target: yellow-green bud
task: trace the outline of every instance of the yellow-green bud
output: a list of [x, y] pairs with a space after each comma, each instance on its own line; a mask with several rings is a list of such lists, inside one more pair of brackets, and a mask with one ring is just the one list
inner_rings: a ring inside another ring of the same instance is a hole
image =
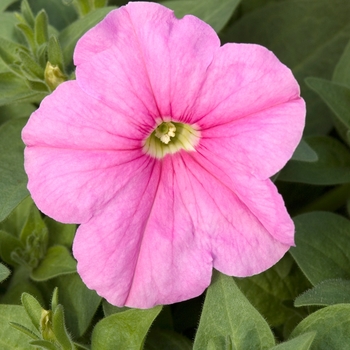
[[60, 69], [57, 65], [53, 65], [48, 61], [46, 65], [45, 72], [44, 71], [45, 81], [52, 91], [56, 89], [58, 85], [59, 85], [67, 80], [66, 76]]

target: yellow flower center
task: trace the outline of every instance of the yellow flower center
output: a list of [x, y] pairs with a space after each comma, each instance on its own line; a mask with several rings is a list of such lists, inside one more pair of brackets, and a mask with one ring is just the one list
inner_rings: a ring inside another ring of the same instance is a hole
[[173, 154], [182, 149], [189, 151], [195, 151], [195, 146], [198, 145], [200, 138], [200, 132], [194, 127], [188, 124], [173, 122], [161, 122], [145, 140], [143, 147], [143, 150], [148, 154], [156, 158], [163, 158], [167, 154]]

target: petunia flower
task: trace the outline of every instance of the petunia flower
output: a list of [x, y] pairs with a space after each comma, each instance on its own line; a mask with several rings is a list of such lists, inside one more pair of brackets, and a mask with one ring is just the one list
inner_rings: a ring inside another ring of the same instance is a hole
[[144, 308], [181, 301], [200, 295], [210, 283], [213, 268], [232, 276], [248, 276], [262, 272], [276, 263], [294, 243], [294, 227], [281, 196], [269, 178], [281, 169], [291, 157], [301, 137], [304, 125], [305, 107], [297, 83], [290, 70], [278, 60], [272, 52], [259, 45], [230, 43], [220, 46], [219, 38], [210, 26], [192, 15], [177, 20], [172, 11], [156, 3], [134, 2], [111, 12], [79, 40], [75, 50], [76, 80], [63, 83], [49, 96], [43, 100], [38, 110], [33, 113], [23, 131], [25, 146], [25, 168], [29, 178], [28, 189], [41, 212], [61, 222], [80, 224], [73, 245], [73, 253], [78, 262], [78, 272], [87, 286], [115, 305]]

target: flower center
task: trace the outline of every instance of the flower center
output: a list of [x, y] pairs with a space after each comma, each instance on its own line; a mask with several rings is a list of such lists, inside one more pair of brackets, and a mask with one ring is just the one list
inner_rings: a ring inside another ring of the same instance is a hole
[[155, 136], [161, 140], [164, 144], [168, 144], [171, 140], [171, 137], [175, 137], [176, 127], [173, 123], [169, 122], [164, 122], [158, 126], [155, 130]]
[[142, 149], [148, 154], [156, 158], [163, 158], [167, 154], [173, 154], [182, 149], [189, 151], [194, 151], [196, 146], [199, 142], [200, 136], [200, 132], [192, 126], [187, 124], [174, 122], [162, 122], [156, 127], [150, 135], [146, 138]]

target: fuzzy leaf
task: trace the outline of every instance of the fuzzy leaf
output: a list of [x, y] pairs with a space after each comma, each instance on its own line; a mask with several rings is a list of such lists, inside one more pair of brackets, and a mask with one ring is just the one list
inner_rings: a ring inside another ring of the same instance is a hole
[[73, 350], [73, 343], [69, 335], [65, 326], [64, 312], [63, 309], [62, 305], [58, 305], [53, 313], [52, 317], [52, 321], [53, 333], [54, 333], [56, 338], [61, 345], [62, 345], [63, 349], [71, 349]]
[[4, 72], [0, 74], [0, 106], [5, 105], [12, 103], [35, 102], [39, 102], [49, 93], [43, 92], [31, 91], [28, 87], [25, 80], [19, 77], [15, 74], [11, 72]]
[[305, 140], [318, 155], [318, 160], [314, 162], [289, 161], [279, 174], [278, 180], [282, 181], [306, 183], [316, 185], [333, 185], [346, 183], [350, 182], [350, 153], [349, 149], [336, 139], [326, 136], [316, 136], [312, 137], [307, 137]]
[[350, 248], [350, 221], [342, 216], [327, 212], [313, 212], [294, 217], [294, 221], [296, 228], [296, 237], [295, 235], [296, 247], [291, 247], [290, 252], [303, 272], [314, 286], [324, 280], [337, 278], [350, 279], [350, 258], [349, 254]]
[[27, 183], [27, 177], [23, 169], [24, 158], [23, 154], [24, 146], [21, 139], [21, 131], [26, 122], [26, 119], [18, 119], [5, 122], [0, 128], [0, 221], [4, 220], [21, 201], [28, 195], [28, 191], [26, 187]]
[[312, 345], [312, 349], [319, 350], [342, 349], [349, 349], [350, 319], [350, 304], [339, 304], [324, 308], [313, 313], [302, 321], [295, 329], [290, 336], [295, 337], [308, 332], [317, 332]]
[[274, 337], [267, 323], [254, 307], [248, 301], [238, 288], [232, 277], [226, 276], [214, 270], [212, 282], [207, 292], [199, 325], [194, 343], [194, 350], [206, 349], [211, 339], [217, 337], [225, 337], [230, 336], [236, 348], [243, 349], [268, 349], [275, 345]]
[[11, 272], [6, 266], [1, 263], [0, 264], [0, 283], [4, 281], [9, 276]]
[[302, 334], [286, 342], [284, 342], [270, 349], [271, 350], [309, 350], [315, 337], [316, 333], [317, 332], [307, 332], [309, 333]]
[[48, 61], [53, 65], [57, 65], [63, 73], [64, 71], [64, 66], [62, 49], [60, 44], [55, 36], [51, 36], [49, 41], [48, 48]]
[[19, 249], [17, 248], [22, 249], [23, 247], [19, 239], [18, 239], [12, 235], [7, 232], [0, 230], [0, 256], [2, 260], [8, 264], [12, 265], [16, 265], [17, 263], [12, 259], [11, 254], [14, 250]]
[[48, 42], [49, 37], [48, 30], [48, 17], [45, 11], [46, 10], [41, 10], [38, 14], [35, 19], [35, 23], [34, 32], [35, 40], [38, 46], [39, 46]]
[[23, 293], [21, 298], [22, 304], [26, 311], [33, 324], [38, 331], [40, 331], [40, 322], [42, 314], [43, 309], [39, 302], [31, 295], [27, 293]]
[[58, 348], [52, 342], [44, 340], [33, 340], [35, 341], [31, 341], [30, 344], [37, 347], [40, 347], [40, 350], [42, 349], [49, 350], [58, 350]]
[[137, 309], [133, 309], [123, 312], [111, 315], [98, 322], [93, 331], [92, 336], [92, 343], [91, 350], [99, 350], [132, 349], [141, 349], [146, 335], [154, 320], [161, 310], [161, 305], [154, 308], [145, 310]]
[[303, 293], [303, 294], [296, 298], [294, 305], [297, 307], [315, 305], [322, 306], [326, 306], [335, 304], [348, 303], [350, 304], [350, 280], [333, 279], [329, 280], [325, 280], [318, 284], [313, 288]]
[[6, 7], [8, 7], [13, 3], [17, 1], [18, 0], [1, 0], [0, 5], [0, 12], [2, 12], [8, 8]]
[[40, 263], [37, 268], [33, 270], [31, 274], [31, 278], [35, 281], [44, 281], [56, 277], [60, 275], [68, 274], [76, 272], [76, 262], [66, 247], [59, 245], [49, 248], [44, 258]]
[[219, 2], [216, 0], [203, 0], [199, 1], [193, 0], [175, 0], [171, 1], [163, 1], [161, 4], [173, 10], [179, 19], [188, 14], [192, 14], [201, 19], [213, 27], [216, 32], [219, 32], [227, 23], [231, 17], [234, 11], [242, 0], [222, 0]]
[[304, 139], [302, 139], [299, 144], [294, 153], [291, 159], [296, 161], [311, 162], [315, 162], [318, 160], [318, 156], [316, 152], [312, 149]]
[[64, 224], [57, 222], [52, 219], [48, 217], [45, 217], [44, 220], [49, 232], [49, 246], [56, 245], [61, 245], [65, 246], [70, 249], [75, 235], [76, 229], [76, 225], [72, 224]]
[[34, 13], [37, 13], [44, 9], [47, 14], [49, 19], [49, 23], [60, 31], [77, 19], [77, 15], [73, 7], [65, 4], [63, 0], [58, 1], [56, 0], [29, 0], [29, 3]]
[[57, 278], [50, 280], [50, 285], [59, 289], [59, 302], [63, 305], [65, 312], [65, 321], [67, 328], [74, 336], [74, 338], [78, 338], [83, 335], [91, 323], [93, 317], [101, 301], [101, 297], [97, 295], [95, 291], [89, 290], [84, 284], [78, 274], [74, 273], [75, 274], [62, 275]]
[[286, 0], [269, 3], [243, 16], [241, 20], [234, 22], [224, 36], [224, 41], [262, 44], [274, 52], [281, 61], [291, 68], [301, 87], [302, 95], [306, 100], [308, 115], [306, 123], [306, 135], [315, 134], [326, 134], [332, 127], [331, 121], [325, 105], [317, 95], [307, 87], [304, 81], [306, 77], [313, 76], [331, 80], [334, 69], [344, 49], [350, 38], [350, 2], [346, 0], [302, 0]]
[[350, 140], [347, 135], [347, 134], [350, 129], [350, 89], [345, 86], [329, 81], [323, 79], [313, 78], [306, 79], [307, 85], [317, 93], [334, 113], [333, 119], [336, 127], [340, 135], [344, 141], [350, 144]]
[[340, 59], [337, 64], [333, 74], [332, 80], [336, 83], [341, 84], [349, 88], [350, 88], [350, 41], [349, 41]]
[[36, 332], [35, 328], [32, 325], [30, 320], [22, 306], [12, 305], [6, 305], [0, 304], [0, 350], [27, 350], [30, 348], [29, 345], [30, 337], [12, 326], [9, 322], [14, 322], [19, 324], [25, 327], [34, 333]]
[[[254, 276], [240, 279], [236, 279], [236, 283], [253, 306], [266, 318], [270, 326], [277, 327], [283, 325], [288, 321], [298, 316], [299, 321], [302, 319], [301, 312], [297, 312], [291, 307], [293, 300], [302, 292], [311, 286], [307, 280], [297, 267], [292, 258], [288, 254], [276, 265], [264, 272]], [[292, 261], [286, 273], [280, 271], [280, 266], [288, 263]]]
[[35, 21], [33, 13], [29, 4], [27, 0], [22, 0], [21, 5], [21, 13], [27, 24], [32, 28], [34, 28], [34, 21]]

